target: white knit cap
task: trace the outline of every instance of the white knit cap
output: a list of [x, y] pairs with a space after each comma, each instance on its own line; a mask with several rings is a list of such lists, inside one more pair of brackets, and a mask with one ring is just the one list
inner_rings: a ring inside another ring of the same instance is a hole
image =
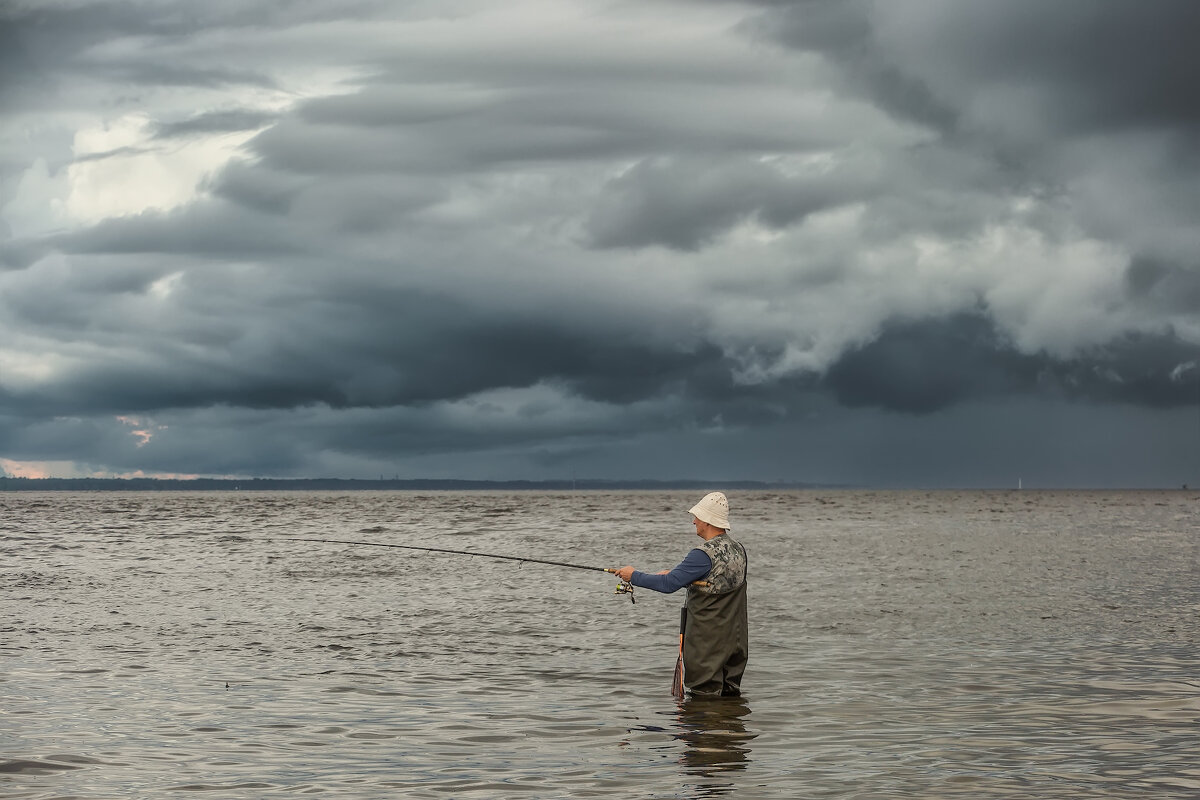
[[703, 497], [700, 502], [691, 508], [689, 513], [701, 520], [715, 527], [726, 530], [730, 528], [728, 517], [728, 502], [726, 496], [720, 492], [712, 492]]

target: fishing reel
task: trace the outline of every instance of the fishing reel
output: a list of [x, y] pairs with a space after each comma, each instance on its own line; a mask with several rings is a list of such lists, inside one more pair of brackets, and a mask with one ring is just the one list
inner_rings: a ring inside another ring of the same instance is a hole
[[634, 596], [634, 587], [630, 582], [624, 581], [619, 581], [614, 592], [615, 595], [628, 594], [632, 603], [636, 605], [636, 600]]

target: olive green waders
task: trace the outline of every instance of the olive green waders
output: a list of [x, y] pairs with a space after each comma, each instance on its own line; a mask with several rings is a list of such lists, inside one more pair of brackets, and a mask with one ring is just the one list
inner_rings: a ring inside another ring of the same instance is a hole
[[689, 589], [687, 601], [687, 617], [686, 632], [683, 638], [684, 682], [688, 691], [697, 696], [737, 696], [748, 658], [747, 601], [747, 584], [743, 582], [738, 588], [724, 594], [712, 595]]

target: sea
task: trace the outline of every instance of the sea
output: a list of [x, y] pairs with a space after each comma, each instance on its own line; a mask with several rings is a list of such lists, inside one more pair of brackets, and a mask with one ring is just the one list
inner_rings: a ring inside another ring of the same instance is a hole
[[[658, 491], [582, 492], [0, 492], [0, 798], [340, 798], [1200, 798], [1200, 493], [1193, 491], [729, 491], [732, 532], [750, 557], [750, 658], [741, 698], [705, 701], [672, 697], [681, 595], [616, 593], [616, 579], [599, 568], [632, 564], [648, 572], [671, 567], [697, 542], [687, 510], [704, 492]], [[297, 539], [329, 539], [438, 548], [561, 562], [569, 565]]]

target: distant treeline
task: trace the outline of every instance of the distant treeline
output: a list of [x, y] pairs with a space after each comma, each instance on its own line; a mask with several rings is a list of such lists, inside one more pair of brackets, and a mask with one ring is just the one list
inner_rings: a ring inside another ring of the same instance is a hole
[[69, 478], [36, 478], [0, 477], [0, 491], [310, 491], [401, 490], [424, 491], [496, 491], [624, 490], [715, 489], [748, 490], [822, 488], [832, 487], [798, 483], [775, 483], [751, 481], [651, 480], [598, 480], [594, 479], [535, 481], [522, 480], [506, 481], [424, 479], [401, 480], [397, 479], [366, 480], [352, 479], [288, 479], [266, 478], [241, 479]]

